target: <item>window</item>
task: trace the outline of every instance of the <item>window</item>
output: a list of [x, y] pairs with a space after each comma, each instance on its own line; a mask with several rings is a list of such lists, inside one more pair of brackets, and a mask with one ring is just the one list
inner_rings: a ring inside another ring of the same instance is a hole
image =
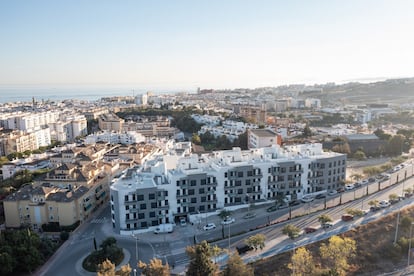
[[243, 172], [241, 171], [239, 172], [238, 173], [238, 177], [243, 177]]
[[197, 203], [197, 198], [191, 198], [191, 203]]
[[156, 207], [157, 209], [157, 203], [156, 202], [152, 202], [151, 204], [151, 208], [155, 209]]
[[125, 210], [129, 210], [129, 205], [126, 205], [125, 208]]
[[201, 185], [206, 185], [206, 179], [201, 179]]
[[155, 199], [155, 194], [154, 193], [150, 193], [149, 196], [149, 200], [151, 200]]
[[189, 189], [188, 191], [188, 195], [194, 195], [194, 189]]
[[144, 201], [144, 195], [141, 194], [137, 196], [137, 200], [140, 201]]
[[201, 198], [201, 202], [206, 202], [206, 197], [204, 196], [202, 197]]
[[129, 201], [129, 199], [128, 195], [125, 195], [124, 200], [125, 201]]
[[228, 177], [228, 173], [226, 171], [224, 174], [225, 179], [226, 178]]
[[140, 204], [140, 208], [141, 210], [145, 210], [147, 208], [146, 205], [147, 204]]
[[155, 212], [150, 212], [149, 215], [150, 219], [151, 218], [155, 217]]
[[199, 190], [199, 194], [204, 194], [205, 193], [205, 189], [204, 188], [200, 188]]
[[190, 186], [196, 186], [196, 180], [191, 180], [190, 182]]
[[145, 219], [145, 213], [139, 213], [138, 215], [138, 219]]

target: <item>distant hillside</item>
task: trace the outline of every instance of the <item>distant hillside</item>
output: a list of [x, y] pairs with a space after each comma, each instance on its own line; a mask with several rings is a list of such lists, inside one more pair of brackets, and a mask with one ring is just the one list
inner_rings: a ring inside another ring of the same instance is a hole
[[320, 94], [323, 99], [329, 102], [339, 102], [346, 104], [361, 104], [378, 103], [397, 104], [410, 103], [414, 102], [414, 79], [398, 79], [396, 80], [390, 80], [379, 82], [366, 84], [358, 83], [348, 83], [343, 85], [339, 85], [323, 89], [323, 92]]

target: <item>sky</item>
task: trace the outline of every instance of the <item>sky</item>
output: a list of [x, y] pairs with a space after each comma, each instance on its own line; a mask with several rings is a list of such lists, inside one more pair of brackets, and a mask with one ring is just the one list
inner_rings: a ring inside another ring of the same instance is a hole
[[277, 1], [255, 0], [166, 0], [128, 1], [124, 0], [52, 1], [39, 0], [13, 1], [0, 1], [0, 86], [27, 86], [132, 87], [154, 89], [173, 89], [261, 87], [300, 83], [308, 84], [405, 77], [414, 77], [414, 15], [414, 1], [352, 0], [301, 0]]

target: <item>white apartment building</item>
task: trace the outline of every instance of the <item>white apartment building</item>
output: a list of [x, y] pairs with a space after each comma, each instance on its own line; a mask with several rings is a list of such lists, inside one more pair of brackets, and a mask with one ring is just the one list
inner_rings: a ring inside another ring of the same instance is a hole
[[183, 217], [194, 222], [199, 214], [211, 215], [220, 209], [236, 209], [245, 207], [249, 204], [269, 201], [273, 201], [280, 196], [285, 196], [294, 199], [299, 199], [306, 195], [339, 188], [345, 179], [346, 170], [346, 155], [330, 152], [323, 152], [321, 144], [306, 144], [284, 147], [275, 146], [244, 151], [237, 148], [198, 155], [174, 156], [165, 154], [148, 162], [152, 164], [127, 170], [122, 177], [111, 186], [111, 201], [112, 223], [115, 232], [128, 235], [136, 231], [150, 231], [161, 223], [177, 221]]
[[104, 132], [94, 133], [96, 134], [91, 134], [86, 137], [85, 144], [95, 144], [98, 142], [103, 142], [113, 144], [121, 144], [128, 145], [136, 143], [137, 144], [143, 142], [146, 140], [144, 136], [140, 133], [134, 131], [122, 132], [116, 132], [102, 131]]

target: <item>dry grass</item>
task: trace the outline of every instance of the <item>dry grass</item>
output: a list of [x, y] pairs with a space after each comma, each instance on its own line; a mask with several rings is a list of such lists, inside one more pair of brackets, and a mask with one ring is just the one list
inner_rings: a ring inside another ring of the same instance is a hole
[[[341, 235], [343, 237], [348, 237], [354, 239], [357, 245], [356, 257], [349, 262], [352, 264], [348, 275], [376, 275], [387, 272], [393, 271], [406, 265], [407, 248], [393, 245], [395, 235], [396, 213], [394, 213], [370, 223], [356, 228]], [[290, 275], [290, 271], [287, 267], [291, 257], [292, 252], [289, 252], [258, 261], [254, 263], [255, 275], [261, 275], [265, 276], [276, 275]], [[311, 251], [316, 263], [321, 267], [321, 261], [319, 258], [319, 246], [326, 240], [306, 246], [307, 249]], [[407, 216], [414, 220], [414, 207], [402, 210], [400, 218]], [[402, 237], [408, 238], [409, 234], [409, 229], [400, 226], [398, 240]]]

